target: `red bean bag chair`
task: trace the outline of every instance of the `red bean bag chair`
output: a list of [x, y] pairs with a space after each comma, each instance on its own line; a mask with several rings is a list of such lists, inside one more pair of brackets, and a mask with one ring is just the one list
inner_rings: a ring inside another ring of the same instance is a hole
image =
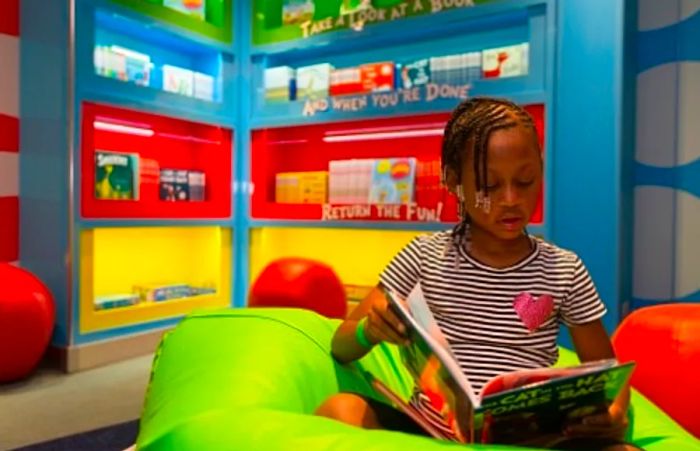
[[46, 287], [36, 276], [25, 270], [6, 263], [0, 263], [0, 383], [17, 380], [28, 376], [37, 365], [44, 353], [51, 337], [55, 315], [55, 308], [52, 296]]
[[258, 277], [252, 287], [250, 292], [248, 306], [253, 307], [282, 307], [301, 308], [311, 310], [329, 318], [342, 318], [346, 317], [347, 305], [345, 290], [341, 281], [330, 266], [313, 260], [301, 258], [285, 258], [271, 262]]
[[613, 343], [618, 358], [622, 361], [636, 360], [637, 365], [631, 380], [632, 385], [656, 404], [694, 435], [700, 439], [700, 347], [700, 304], [666, 304], [638, 310], [629, 315], [617, 329], [613, 337]]

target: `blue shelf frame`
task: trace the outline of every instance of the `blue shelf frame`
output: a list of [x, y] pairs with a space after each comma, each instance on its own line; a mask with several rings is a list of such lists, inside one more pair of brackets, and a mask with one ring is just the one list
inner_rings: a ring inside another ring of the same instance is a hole
[[[52, 342], [61, 348], [172, 326], [178, 319], [168, 319], [87, 334], [78, 331], [78, 262], [66, 263], [66, 255], [79, 256], [78, 239], [82, 230], [103, 227], [218, 225], [230, 229], [233, 236], [232, 307], [245, 306], [250, 276], [248, 264], [251, 230], [263, 227], [286, 227], [431, 231], [445, 229], [449, 224], [432, 223], [324, 221], [269, 221], [250, 218], [251, 173], [251, 131], [264, 128], [450, 111], [458, 100], [442, 100], [405, 106], [398, 110], [370, 108], [361, 113], [325, 112], [310, 118], [300, 116], [300, 102], [257, 110], [254, 85], [261, 67], [271, 64], [303, 65], [323, 61], [347, 50], [366, 62], [386, 60], [380, 51], [371, 59], [372, 49], [402, 46], [409, 33], [413, 42], [433, 38], [443, 31], [448, 35], [467, 22], [478, 30], [525, 27], [531, 48], [529, 77], [476, 82], [471, 95], [505, 95], [520, 103], [543, 103], [546, 111], [545, 223], [529, 230], [577, 252], [584, 259], [610, 312], [605, 324], [610, 332], [619, 323], [630, 284], [630, 233], [623, 229], [631, 215], [631, 169], [633, 139], [627, 131], [633, 118], [634, 77], [629, 75], [629, 32], [633, 16], [623, 3], [604, 0], [569, 2], [558, 0], [502, 0], [472, 8], [461, 9], [369, 26], [362, 33], [346, 30], [270, 46], [252, 47], [252, 2], [235, 1], [233, 15], [234, 42], [228, 45], [164, 24], [106, 0], [74, 0], [74, 13], [65, 3], [40, 0], [23, 0], [21, 55], [22, 77], [22, 158], [20, 162], [20, 195], [22, 199], [20, 263], [46, 281], [56, 296], [58, 321]], [[79, 216], [80, 107], [84, 100], [231, 128], [234, 132], [233, 159], [232, 217], [222, 220], [84, 220]], [[108, 10], [166, 33], [177, 34], [192, 45], [206, 47], [221, 54], [226, 88], [220, 104], [205, 102], [97, 76], [93, 70], [91, 27], [95, 9]], [[599, 221], [582, 218], [581, 210], [598, 210]], [[500, 37], [504, 43], [513, 43], [513, 33], [504, 32]], [[75, 74], [73, 84], [55, 74]], [[593, 158], [597, 165], [586, 172], [581, 170]], [[499, 33], [494, 30], [490, 44], [498, 45]], [[600, 87], [607, 87], [610, 95], [601, 100]], [[581, 135], [570, 132], [582, 124], [586, 127]], [[52, 224], [51, 234], [42, 234], [45, 224]]]
[[[117, 4], [104, 0], [76, 0], [75, 92], [74, 99], [75, 106], [73, 159], [77, 174], [81, 173], [80, 164], [81, 134], [80, 107], [85, 102], [92, 102], [228, 128], [233, 132], [234, 138], [231, 173], [233, 179], [237, 165], [235, 138], [237, 134], [236, 115], [231, 114], [236, 98], [241, 97], [236, 82], [238, 68], [235, 63], [235, 53], [232, 48], [193, 33], [184, 33], [176, 27], [139, 14]], [[100, 76], [95, 73], [92, 56], [95, 41], [94, 30], [96, 25], [95, 16], [98, 12], [116, 14], [129, 20], [141, 22], [144, 27], [156, 29], [160, 33], [170, 35], [173, 42], [181, 41], [178, 45], [191, 48], [208, 48], [221, 54], [221, 85], [225, 88], [220, 102], [210, 102], [163, 91], [153, 87], [145, 87]], [[79, 237], [83, 231], [102, 227], [160, 227], [179, 226], [192, 227], [215, 226], [229, 229], [235, 234], [236, 203], [232, 194], [231, 216], [227, 219], [85, 219], [80, 216], [80, 185], [76, 178], [73, 188], [73, 220], [75, 237], [72, 248], [72, 255], [80, 256]], [[176, 317], [122, 326], [83, 334], [79, 327], [79, 304], [80, 281], [77, 265], [72, 274], [72, 283], [74, 296], [71, 323], [73, 344], [80, 345], [100, 340], [117, 338], [128, 334], [141, 333], [175, 325], [182, 317]], [[231, 277], [235, 278], [235, 269], [232, 264]], [[182, 33], [184, 37], [176, 36]]]
[[[81, 107], [84, 102], [97, 103], [232, 129], [235, 140], [238, 134], [234, 100], [240, 97], [239, 85], [235, 80], [240, 70], [233, 47], [149, 18], [107, 0], [76, 0], [46, 4], [41, 0], [30, 0], [22, 3], [22, 18], [26, 39], [22, 40], [21, 69], [24, 76], [22, 106], [27, 121], [22, 129], [26, 151], [24, 162], [20, 169], [24, 183], [21, 187], [21, 194], [28, 208], [22, 218], [23, 229], [33, 231], [22, 236], [24, 252], [20, 257], [23, 264], [48, 283], [56, 299], [57, 319], [51, 344], [58, 347], [78, 346], [97, 341], [156, 330], [176, 324], [180, 318], [168, 318], [82, 334], [79, 329], [80, 257], [79, 241], [81, 232], [92, 229], [121, 227], [216, 226], [228, 229], [235, 235], [236, 193], [232, 193], [232, 213], [228, 219], [83, 219], [80, 214], [80, 191]], [[94, 72], [93, 59], [95, 15], [98, 10], [118, 15], [120, 19], [139, 22], [141, 26], [168, 37], [170, 43], [195, 52], [200, 49], [211, 54], [219, 54], [221, 83], [224, 87], [220, 102], [209, 102], [99, 76]], [[231, 173], [234, 179], [238, 167], [236, 145], [234, 140]], [[36, 231], [39, 224], [52, 224], [51, 233]], [[232, 264], [231, 279], [235, 279], [235, 268]], [[48, 144], [55, 153], [49, 154], [46, 149]], [[39, 88], [42, 95], [35, 95]]]
[[[90, 100], [128, 108], [145, 109], [149, 112], [232, 128], [235, 126], [235, 117], [230, 113], [234, 107], [235, 100], [241, 96], [237, 84], [233, 82], [237, 75], [237, 70], [235, 54], [232, 49], [218, 44], [214, 45], [202, 37], [193, 42], [175, 33], [171, 25], [161, 23], [149, 17], [139, 17], [129, 9], [105, 0], [76, 0], [75, 19], [75, 69], [76, 95]], [[122, 26], [133, 28], [132, 33], [149, 31], [159, 37], [163, 44], [194, 54], [199, 52], [220, 55], [219, 82], [224, 89], [220, 101], [207, 101], [163, 91], [157, 87], [147, 87], [101, 76], [95, 73], [93, 61], [93, 50], [97, 42], [95, 34], [98, 21], [95, 17], [99, 14], [105, 16], [115, 15], [115, 22], [122, 22]]]

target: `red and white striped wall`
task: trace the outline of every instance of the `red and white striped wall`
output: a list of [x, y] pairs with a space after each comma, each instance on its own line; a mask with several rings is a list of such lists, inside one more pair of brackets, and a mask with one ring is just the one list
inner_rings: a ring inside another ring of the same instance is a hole
[[19, 257], [19, 121], [19, 0], [3, 0], [0, 15], [0, 261], [17, 261]]

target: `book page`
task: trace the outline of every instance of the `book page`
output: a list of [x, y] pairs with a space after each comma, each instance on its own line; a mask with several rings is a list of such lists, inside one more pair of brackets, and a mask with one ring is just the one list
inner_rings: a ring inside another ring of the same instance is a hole
[[387, 298], [398, 317], [407, 327], [409, 340], [412, 344], [400, 348], [403, 362], [413, 377], [416, 384], [416, 396], [420, 393], [420, 399], [424, 404], [428, 403], [431, 409], [442, 417], [444, 423], [461, 442], [473, 442], [473, 410], [480, 404], [469, 382], [454, 358], [445, 339], [425, 303], [420, 286], [417, 284], [404, 305], [397, 293], [386, 290]]

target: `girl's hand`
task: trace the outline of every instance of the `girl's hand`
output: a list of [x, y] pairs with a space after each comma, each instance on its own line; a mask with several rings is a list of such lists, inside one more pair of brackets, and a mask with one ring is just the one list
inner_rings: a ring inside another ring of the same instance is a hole
[[377, 344], [382, 341], [388, 342], [400, 345], [408, 345], [409, 341], [406, 334], [406, 326], [398, 319], [386, 297], [382, 295], [374, 297], [367, 313], [364, 332], [368, 340], [373, 344]]
[[628, 426], [627, 409], [618, 402], [612, 404], [608, 411], [604, 413], [584, 417], [580, 423], [572, 424], [567, 427], [564, 432], [568, 436], [602, 437], [623, 440]]

